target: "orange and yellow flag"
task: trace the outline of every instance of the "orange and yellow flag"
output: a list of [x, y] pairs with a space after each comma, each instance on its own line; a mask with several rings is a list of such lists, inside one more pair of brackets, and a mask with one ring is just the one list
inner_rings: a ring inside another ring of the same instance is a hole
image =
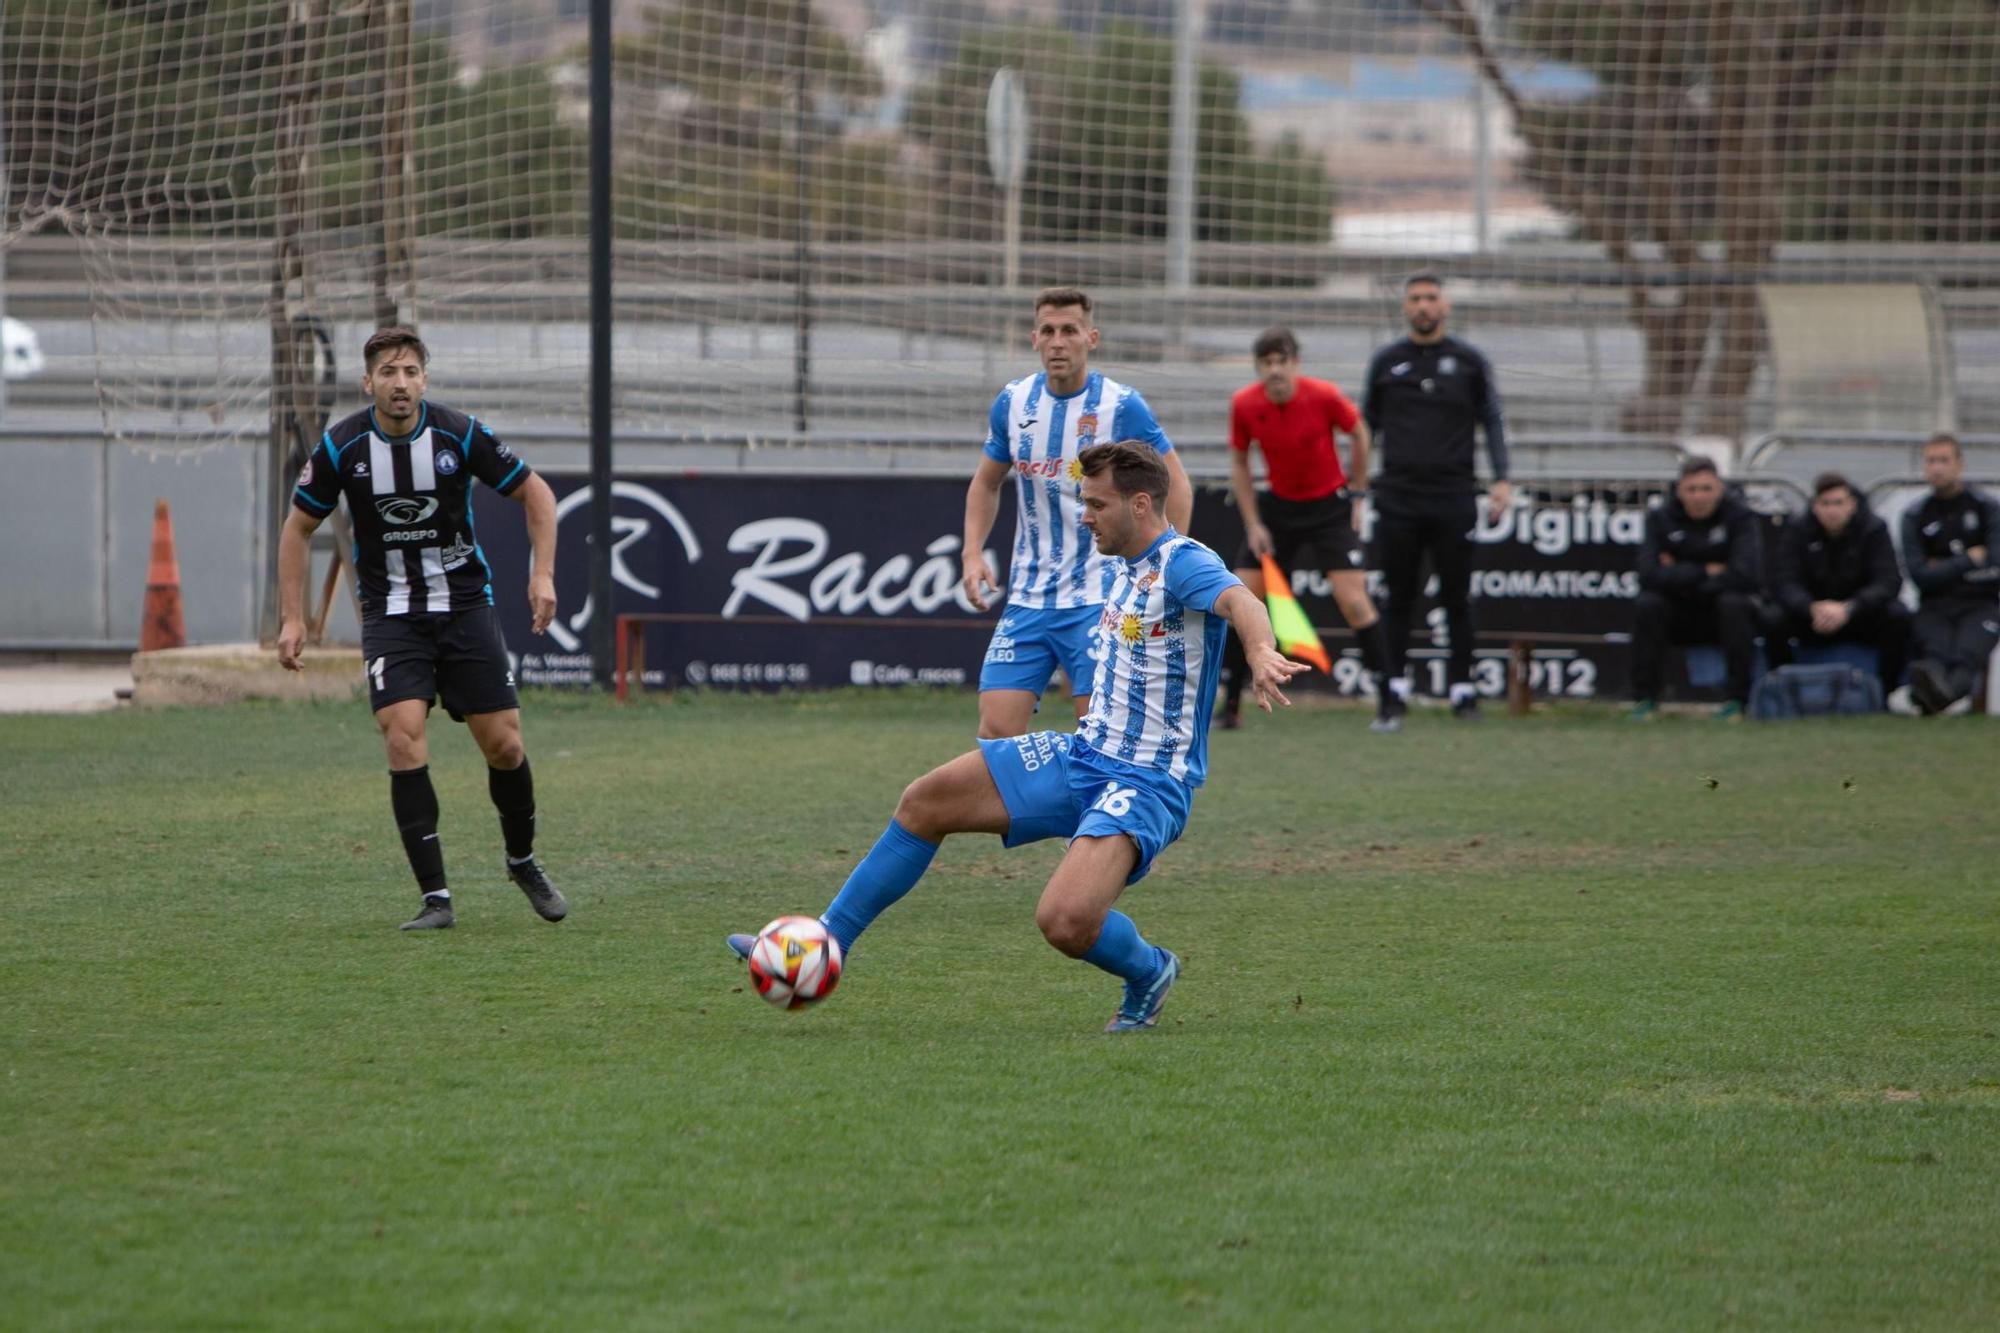
[[1262, 558], [1267, 604], [1278, 646], [1286, 656], [1314, 665], [1324, 674], [1331, 674], [1330, 656], [1292, 592], [1289, 578], [1271, 555]]

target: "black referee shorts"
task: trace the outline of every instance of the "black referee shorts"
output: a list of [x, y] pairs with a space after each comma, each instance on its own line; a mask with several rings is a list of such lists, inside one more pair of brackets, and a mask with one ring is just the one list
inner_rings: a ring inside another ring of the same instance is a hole
[[513, 670], [495, 614], [489, 605], [451, 613], [370, 617], [362, 625], [363, 653], [372, 711], [409, 699], [423, 699], [428, 705], [440, 699], [454, 721], [463, 721], [467, 715], [505, 711], [519, 706]]
[[[1364, 547], [1359, 534], [1354, 530], [1352, 498], [1345, 487], [1327, 496], [1305, 501], [1291, 501], [1260, 491], [1257, 504], [1263, 524], [1271, 532], [1275, 558], [1288, 572], [1303, 568], [1329, 572], [1348, 570], [1359, 572], [1367, 568]], [[1257, 568], [1259, 561], [1245, 538], [1237, 553], [1235, 568]]]

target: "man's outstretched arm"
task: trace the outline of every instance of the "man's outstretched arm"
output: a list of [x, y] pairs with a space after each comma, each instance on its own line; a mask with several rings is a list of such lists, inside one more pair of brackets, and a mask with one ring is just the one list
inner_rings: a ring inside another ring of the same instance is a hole
[[1281, 687], [1293, 677], [1309, 669], [1305, 664], [1291, 661], [1278, 651], [1268, 614], [1263, 604], [1246, 588], [1239, 584], [1230, 588], [1216, 599], [1215, 607], [1240, 637], [1251, 672], [1250, 684], [1259, 706], [1269, 713], [1273, 703], [1290, 706]]

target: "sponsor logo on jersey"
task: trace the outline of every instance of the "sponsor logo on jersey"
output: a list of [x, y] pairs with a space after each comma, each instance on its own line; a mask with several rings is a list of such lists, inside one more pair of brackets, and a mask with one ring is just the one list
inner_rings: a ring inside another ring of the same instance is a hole
[[382, 541], [401, 543], [436, 539], [441, 535], [437, 529], [415, 529], [411, 530], [385, 532], [382, 537]]
[[1045, 477], [1054, 478], [1068, 475], [1069, 462], [1061, 458], [1043, 460], [1018, 460], [1015, 465], [1017, 472], [1024, 477]]
[[439, 475], [448, 476], [454, 474], [459, 468], [459, 458], [456, 452], [447, 448], [437, 452], [434, 461], [435, 472]]
[[443, 569], [448, 572], [463, 566], [473, 555], [475, 548], [461, 537], [455, 537], [451, 544], [441, 549], [440, 554]]
[[384, 521], [399, 526], [407, 526], [421, 522], [431, 516], [437, 510], [438, 502], [435, 497], [386, 496], [376, 499], [375, 503], [378, 513]]

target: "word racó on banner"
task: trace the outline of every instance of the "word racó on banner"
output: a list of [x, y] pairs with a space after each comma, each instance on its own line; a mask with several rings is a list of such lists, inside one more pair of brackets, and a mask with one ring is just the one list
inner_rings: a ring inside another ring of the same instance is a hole
[[[954, 535], [937, 536], [918, 555], [878, 549], [871, 554], [854, 549], [828, 557], [834, 541], [828, 527], [810, 517], [778, 514], [738, 523], [720, 543], [730, 555], [749, 557], [749, 562], [727, 573], [728, 595], [719, 612], [727, 620], [767, 608], [804, 623], [816, 615], [929, 615], [950, 604], [966, 614], [976, 613], [961, 589], [959, 554], [961, 539]], [[706, 552], [699, 531], [674, 502], [651, 487], [622, 479], [613, 484], [612, 497], [621, 508], [611, 516], [613, 584], [655, 604], [668, 600], [660, 580], [675, 564], [700, 565]], [[549, 627], [551, 636], [565, 650], [576, 652], [593, 610], [587, 599], [579, 610]], [[588, 514], [592, 490], [587, 485], [566, 491], [557, 505], [558, 524]], [[683, 584], [675, 610], [696, 611], [710, 609], [685, 600], [690, 589]], [[985, 558], [996, 585], [999, 581], [997, 555], [989, 549]], [[655, 532], [669, 533], [665, 552], [653, 542]]]
[[[926, 615], [951, 602], [968, 613], [974, 610], [960, 586], [959, 536], [940, 536], [925, 547], [921, 564], [904, 554], [893, 555], [870, 573], [865, 554], [853, 550], [826, 560], [831, 538], [825, 526], [803, 517], [771, 517], [741, 525], [728, 537], [727, 548], [733, 553], [754, 555], [751, 563], [731, 574], [731, 593], [721, 612], [726, 619], [741, 614], [746, 603], [755, 600], [804, 623], [813, 613], [853, 615], [862, 611], [887, 617], [907, 610]], [[804, 593], [784, 582], [808, 576]], [[985, 553], [989, 570], [998, 570], [993, 552]]]

